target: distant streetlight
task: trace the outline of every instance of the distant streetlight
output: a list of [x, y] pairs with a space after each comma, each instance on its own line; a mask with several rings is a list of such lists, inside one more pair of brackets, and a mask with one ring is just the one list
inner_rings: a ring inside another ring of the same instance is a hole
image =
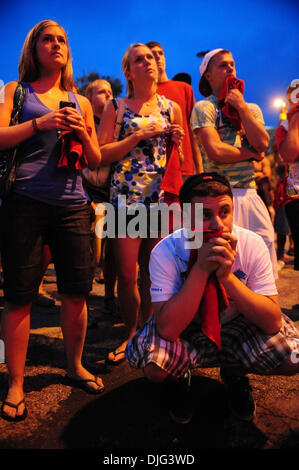
[[287, 108], [287, 104], [285, 100], [281, 98], [276, 98], [273, 102], [273, 106], [276, 108], [280, 109], [280, 122], [285, 121], [287, 118], [287, 114], [288, 110]]
[[281, 108], [284, 105], [285, 101], [281, 98], [276, 98], [273, 102], [273, 106], [277, 108]]

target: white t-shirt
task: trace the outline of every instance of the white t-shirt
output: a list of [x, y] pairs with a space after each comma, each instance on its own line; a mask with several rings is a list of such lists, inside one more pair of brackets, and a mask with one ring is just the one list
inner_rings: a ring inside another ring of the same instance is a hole
[[[187, 233], [185, 229], [180, 229], [162, 240], [156, 245], [151, 254], [149, 267], [151, 280], [151, 297], [153, 302], [167, 301], [176, 293], [180, 290], [185, 279], [190, 254], [190, 250], [185, 247], [185, 243], [188, 242]], [[233, 228], [233, 233], [237, 238], [236, 257], [232, 267], [232, 271], [238, 279], [254, 292], [267, 296], [273, 295], [277, 295], [277, 289], [273, 275], [273, 271], [268, 249], [260, 236], [244, 228], [234, 225]], [[221, 315], [221, 323], [225, 323], [240, 314], [231, 300], [230, 305]]]

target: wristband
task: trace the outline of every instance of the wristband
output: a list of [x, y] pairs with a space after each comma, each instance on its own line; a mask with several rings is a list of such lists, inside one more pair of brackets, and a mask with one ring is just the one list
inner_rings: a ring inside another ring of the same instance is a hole
[[33, 117], [32, 122], [33, 129], [35, 133], [39, 132], [39, 130], [36, 120], [36, 118], [34, 118]]

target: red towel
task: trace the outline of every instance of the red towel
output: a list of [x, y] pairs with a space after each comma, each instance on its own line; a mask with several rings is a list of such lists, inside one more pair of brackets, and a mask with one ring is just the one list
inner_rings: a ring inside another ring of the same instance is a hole
[[[179, 157], [178, 153], [177, 146], [168, 139], [167, 145], [167, 149], [166, 156], [167, 159], [165, 171], [161, 184], [161, 189], [164, 190], [164, 201], [168, 206], [175, 202], [179, 203], [179, 192], [183, 182], [181, 173]], [[169, 214], [169, 231], [172, 232], [174, 223], [173, 217], [173, 213], [171, 211]]]
[[228, 117], [235, 129], [240, 130], [241, 128], [241, 121], [238, 113], [236, 109], [229, 104], [225, 103], [225, 99], [230, 89], [237, 89], [243, 94], [245, 86], [244, 81], [237, 78], [232, 75], [228, 75], [225, 79], [222, 85], [219, 95], [218, 100], [218, 104], [222, 110], [222, 113], [227, 117]]
[[[229, 306], [229, 303], [226, 292], [222, 284], [218, 279], [215, 273], [213, 273], [209, 276], [198, 311], [200, 318], [202, 332], [216, 344], [219, 350], [221, 345], [221, 328], [219, 314]], [[197, 250], [192, 248], [190, 255], [187, 271], [187, 276], [190, 272], [192, 267], [196, 261], [197, 257]], [[205, 242], [214, 237], [220, 236], [222, 232], [220, 232], [213, 230], [206, 230], [203, 234], [203, 241]]]
[[[83, 148], [81, 142], [78, 138], [75, 132], [71, 131], [62, 131], [59, 137], [62, 143], [61, 156], [58, 163], [58, 167], [65, 167], [73, 169], [80, 170], [86, 168], [88, 164], [86, 157], [83, 152]], [[88, 125], [87, 130], [90, 137], [92, 130]]]
[[[177, 203], [180, 207], [180, 203], [179, 196], [175, 194], [164, 191], [164, 203], [168, 205], [169, 206], [174, 203]], [[168, 227], [169, 233], [171, 233], [174, 229], [174, 222], [173, 211], [170, 210], [169, 212]]]
[[181, 173], [179, 157], [176, 145], [170, 142], [167, 147], [167, 159], [165, 172], [161, 184], [161, 188], [166, 192], [171, 193], [178, 196], [181, 187], [183, 182]]

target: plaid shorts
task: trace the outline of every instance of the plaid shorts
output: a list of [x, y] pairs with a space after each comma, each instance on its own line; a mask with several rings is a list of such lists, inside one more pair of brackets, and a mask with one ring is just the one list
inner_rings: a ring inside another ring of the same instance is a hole
[[283, 314], [281, 330], [273, 335], [266, 335], [256, 326], [248, 321], [241, 315], [221, 326], [221, 347], [219, 351], [214, 343], [202, 333], [198, 325], [192, 324], [184, 331], [179, 339], [175, 341], [170, 341], [160, 337], [157, 331], [155, 317], [151, 317], [146, 323], [143, 328], [138, 330], [133, 338], [128, 344], [126, 350], [126, 356], [132, 368], [143, 368], [150, 363], [154, 363], [160, 368], [176, 378], [182, 377], [188, 368], [208, 368], [225, 366], [230, 367], [241, 367], [252, 373], [262, 374], [272, 371], [293, 353], [299, 353], [299, 333], [295, 325], [288, 317]]

